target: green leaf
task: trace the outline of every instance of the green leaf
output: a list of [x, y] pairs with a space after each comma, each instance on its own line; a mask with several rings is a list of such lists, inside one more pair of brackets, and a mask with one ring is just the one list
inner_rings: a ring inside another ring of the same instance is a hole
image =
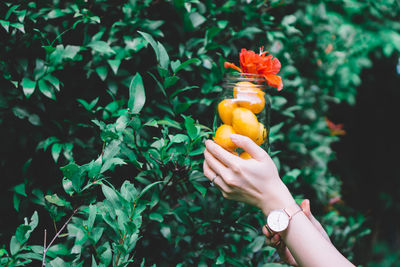
[[159, 181], [155, 182], [146, 186], [141, 192], [137, 198], [138, 199], [140, 199], [141, 196], [153, 187], [158, 184], [163, 183], [163, 181]]
[[97, 213], [97, 206], [95, 205], [90, 204], [89, 207], [89, 212], [88, 219], [86, 223], [86, 224], [88, 228], [90, 232], [94, 224]]
[[171, 144], [176, 143], [181, 143], [189, 141], [189, 139], [187, 135], [182, 134], [179, 134], [175, 135], [171, 135], [169, 136]]
[[44, 79], [40, 79], [38, 83], [39, 90], [47, 97], [51, 99], [56, 100], [56, 97], [52, 86]]
[[182, 88], [175, 91], [170, 95], [170, 99], [172, 99], [177, 95], [182, 92], [190, 90], [196, 88], [200, 88], [197, 86], [189, 86]]
[[102, 191], [107, 200], [111, 203], [115, 210], [120, 209], [120, 203], [119, 198], [115, 190], [112, 188], [104, 184], [102, 184]]
[[25, 184], [21, 183], [23, 184], [21, 184], [14, 186], [13, 191], [20, 195], [27, 197], [25, 190]]
[[69, 202], [65, 200], [60, 198], [57, 194], [52, 194], [54, 195], [46, 195], [45, 198], [47, 201], [58, 206], [63, 207], [71, 207], [70, 203]]
[[286, 183], [290, 183], [294, 182], [301, 173], [302, 172], [298, 169], [294, 169], [284, 175], [282, 178], [282, 180], [286, 185]]
[[192, 182], [192, 184], [197, 191], [201, 193], [200, 194], [204, 197], [205, 197], [207, 190], [207, 188], [202, 185], [201, 184], [196, 182]]
[[20, 250], [21, 246], [19, 242], [18, 242], [16, 237], [14, 236], [13, 235], [10, 241], [10, 251], [11, 255], [15, 255]]
[[114, 54], [116, 53], [106, 42], [102, 41], [92, 41], [92, 42], [87, 45], [87, 46], [91, 48], [95, 51], [100, 53], [109, 54]]
[[117, 74], [119, 67], [121, 63], [121, 60], [119, 59], [116, 59], [112, 60], [107, 60], [107, 61], [114, 73], [115, 74]]
[[175, 61], [171, 61], [170, 65], [173, 72], [175, 73], [177, 72], [176, 69], [181, 65], [181, 61], [179, 59]]
[[64, 176], [72, 182], [72, 186], [77, 193], [80, 189], [82, 185], [84, 180], [81, 174], [80, 166], [74, 163], [71, 163], [59, 169], [63, 172], [63, 174]]
[[169, 69], [168, 68], [170, 61], [168, 54], [164, 46], [159, 42], [157, 42], [157, 44], [159, 52], [159, 62], [161, 67], [165, 69]]
[[22, 86], [24, 94], [27, 97], [25, 98], [29, 98], [34, 92], [36, 85], [36, 81], [34, 81], [30, 79], [25, 77], [22, 81]]
[[152, 47], [156, 55], [156, 58], [159, 63], [160, 60], [160, 53], [159, 48], [156, 42], [150, 34], [144, 32], [138, 31], [138, 33], [142, 35], [145, 39]]
[[206, 20], [206, 18], [197, 12], [196, 12], [189, 14], [189, 18], [194, 28], [198, 27], [199, 26], [205, 22]]
[[162, 215], [156, 212], [152, 212], [149, 216], [149, 219], [152, 220], [160, 222], [160, 223], [163, 222], [164, 219]]
[[106, 81], [104, 80], [106, 79], [108, 74], [108, 70], [106, 66], [102, 65], [104, 66], [100, 66], [96, 68], [96, 72], [102, 81]]
[[142, 109], [145, 103], [146, 98], [145, 96], [145, 92], [143, 84], [142, 78], [138, 72], [133, 78], [130, 85], [129, 90], [129, 94], [128, 107], [133, 114], [135, 114], [139, 113]]
[[202, 61], [196, 58], [192, 58], [188, 60], [187, 60], [181, 64], [174, 70], [173, 69], [174, 73], [180, 72], [179, 71], [183, 69], [184, 69], [190, 65], [190, 64], [194, 64], [194, 63], [198, 64]]
[[52, 145], [51, 152], [53, 158], [55, 162], [57, 162], [60, 154], [63, 147], [63, 145], [58, 143], [56, 143]]
[[190, 138], [193, 140], [198, 137], [199, 133], [200, 133], [199, 129], [195, 126], [195, 122], [194, 119], [189, 116], [185, 117], [184, 115], [185, 120], [184, 125], [185, 123], [185, 127]]
[[171, 77], [167, 77], [164, 82], [164, 87], [165, 89], [169, 88], [169, 87], [174, 85], [180, 78], [176, 76], [169, 76]]
[[0, 25], [7, 31], [5, 32], [9, 32], [9, 30], [10, 22], [8, 21], [0, 20]]

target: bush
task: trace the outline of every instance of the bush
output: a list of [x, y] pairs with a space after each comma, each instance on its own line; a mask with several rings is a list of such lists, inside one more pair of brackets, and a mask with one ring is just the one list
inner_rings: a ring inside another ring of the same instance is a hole
[[[298, 199], [311, 198], [314, 207], [336, 246], [351, 260], [356, 241], [370, 232], [364, 223], [366, 217], [339, 203], [333, 204], [341, 195], [341, 181], [327, 167], [335, 156], [331, 148], [332, 143], [339, 140], [338, 131], [328, 127], [325, 118], [331, 104], [343, 102], [354, 104], [357, 85], [361, 83], [360, 72], [371, 65], [369, 53], [387, 56], [399, 51], [399, 33], [391, 29], [397, 29], [395, 1], [338, 1], [326, 3], [322, 1], [190, 1], [126, 1], [117, 4], [112, 1], [7, 1], [0, 4], [1, 73], [0, 121], [2, 125], [2, 146], [1, 169], [14, 180], [8, 180], [5, 189], [12, 188], [14, 209], [25, 218], [12, 237], [2, 234], [11, 241], [0, 250], [0, 263], [7, 266], [21, 266], [33, 261], [45, 261], [50, 266], [99, 266], [198, 265], [271, 266], [278, 261], [275, 250], [265, 246], [261, 226], [265, 220], [262, 214], [251, 207], [223, 199], [217, 189], [210, 187], [202, 172], [203, 141], [212, 135], [215, 99], [220, 91], [225, 61], [236, 62], [238, 53], [242, 47], [254, 50], [263, 45], [281, 61], [284, 89], [281, 94], [271, 90], [272, 103], [271, 154], [280, 171], [282, 178]], [[36, 227], [37, 236], [30, 238]]]

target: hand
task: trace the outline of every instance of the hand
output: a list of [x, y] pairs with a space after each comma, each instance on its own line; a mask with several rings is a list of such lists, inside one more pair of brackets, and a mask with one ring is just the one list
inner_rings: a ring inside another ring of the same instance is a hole
[[[272, 235], [264, 226], [262, 230], [264, 234], [267, 238], [266, 241], [267, 245], [272, 246], [276, 248], [281, 259], [288, 264], [294, 266], [299, 266], [288, 248], [278, 233]], [[327, 241], [331, 242], [328, 235], [319, 222], [315, 218], [312, 214], [310, 210], [310, 202], [308, 199], [304, 199], [300, 205], [303, 211], [307, 217], [313, 225], [321, 234]]]
[[284, 208], [294, 203], [294, 200], [286, 187], [280, 179], [276, 166], [272, 160], [266, 152], [249, 138], [241, 135], [232, 134], [231, 139], [236, 145], [249, 153], [252, 159], [245, 160], [227, 151], [217, 144], [210, 140], [206, 140], [206, 149], [204, 152], [205, 161], [204, 162], [204, 175], [220, 189], [224, 197], [228, 199], [239, 201], [258, 207], [267, 215], [271, 210]]

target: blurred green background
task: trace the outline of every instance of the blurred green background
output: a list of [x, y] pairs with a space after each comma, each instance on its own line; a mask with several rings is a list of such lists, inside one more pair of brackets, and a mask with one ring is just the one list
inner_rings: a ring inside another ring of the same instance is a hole
[[[272, 100], [271, 153], [283, 180], [298, 199], [310, 198], [312, 210], [324, 226], [336, 247], [357, 266], [399, 266], [400, 230], [400, 176], [397, 166], [399, 146], [398, 131], [400, 68], [400, 2], [396, 0], [274, 1], [199, 1], [195, 0], [119, 1], [102, 0], [96, 1], [21, 1], [0, 2], [0, 106], [1, 144], [0, 171], [1, 175], [0, 264], [6, 266], [38, 265], [44, 258], [49, 266], [274, 266], [282, 264], [274, 249], [265, 245], [260, 226], [266, 221], [262, 214], [251, 207], [224, 199], [216, 188], [211, 188], [202, 173], [203, 140], [211, 137], [216, 103], [226, 71], [222, 65], [226, 61], [237, 63], [240, 48], [256, 51], [262, 46], [281, 61], [284, 89], [279, 92], [272, 88], [268, 90]], [[47, 242], [44, 250], [44, 229]]]

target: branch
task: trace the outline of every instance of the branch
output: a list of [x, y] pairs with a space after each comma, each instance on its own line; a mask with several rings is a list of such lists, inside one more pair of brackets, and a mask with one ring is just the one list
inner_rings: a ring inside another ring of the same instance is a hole
[[42, 267], [46, 266], [45, 265], [45, 260], [46, 254], [48, 250], [56, 239], [61, 233], [68, 224], [74, 215], [75, 215], [79, 208], [76, 208], [68, 219], [56, 234], [50, 242], [48, 246], [46, 248], [46, 230], [45, 228], [44, 239], [44, 245], [43, 254]]

